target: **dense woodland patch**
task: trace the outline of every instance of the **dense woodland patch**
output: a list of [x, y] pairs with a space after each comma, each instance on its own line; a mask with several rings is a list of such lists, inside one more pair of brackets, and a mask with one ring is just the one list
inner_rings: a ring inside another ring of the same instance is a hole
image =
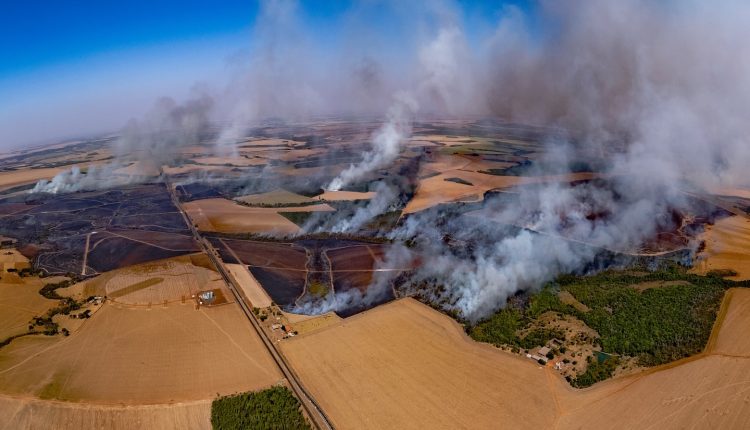
[[269, 430], [284, 429], [311, 429], [300, 410], [300, 404], [298, 400], [288, 388], [276, 386], [265, 390], [220, 397], [213, 401], [211, 411], [211, 421], [213, 429], [220, 430], [247, 429]]
[[[563, 334], [551, 329], [538, 329], [535, 323], [542, 314], [550, 311], [562, 316], [568, 315], [579, 319], [600, 335], [590, 341], [596, 349], [609, 355], [604, 361], [588, 356], [586, 370], [569, 380], [573, 386], [584, 387], [611, 377], [622, 358], [635, 358], [639, 366], [652, 366], [671, 362], [700, 352], [706, 344], [726, 289], [735, 286], [749, 286], [747, 282], [733, 282], [716, 275], [704, 276], [690, 274], [680, 266], [672, 265], [656, 271], [610, 270], [591, 276], [563, 275], [531, 297], [522, 305], [510, 305], [468, 329], [470, 336], [476, 340], [517, 349], [527, 349], [544, 345], [552, 339], [565, 339]], [[560, 300], [560, 292], [567, 292], [583, 305], [575, 307]], [[649, 288], [638, 288], [645, 285]]]

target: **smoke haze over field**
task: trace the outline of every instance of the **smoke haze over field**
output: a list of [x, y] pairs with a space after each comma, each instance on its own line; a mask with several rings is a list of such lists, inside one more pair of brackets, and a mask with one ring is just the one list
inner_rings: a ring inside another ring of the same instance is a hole
[[[481, 223], [485, 241], [464, 235], [462, 223], [442, 223], [441, 214], [429, 213], [409, 218], [390, 237], [414, 242], [424, 264], [414, 277], [415, 282], [435, 280], [446, 287], [435, 296], [474, 321], [503, 305], [507, 297], [519, 291], [537, 288], [558, 274], [587, 266], [597, 257], [592, 248], [572, 245], [579, 240], [610, 250], [633, 249], [670, 222], [670, 210], [690, 211], [693, 207], [680, 190], [728, 185], [748, 185], [746, 166], [750, 165], [750, 31], [750, 2], [729, 0], [718, 3], [698, 0], [656, 2], [643, 0], [541, 1], [532, 11], [505, 5], [489, 33], [471, 32], [458, 4], [442, 1], [403, 5], [385, 2], [395, 17], [387, 32], [369, 31], [365, 23], [374, 9], [369, 2], [356, 3], [337, 29], [341, 44], [318, 44], [295, 2], [264, 1], [253, 32], [252, 55], [233, 58], [231, 82], [183, 104], [163, 100], [151, 114], [127, 127], [119, 144], [122, 154], [138, 150], [159, 165], [173, 160], [181, 147], [197, 142], [209, 120], [220, 119], [230, 122], [218, 134], [217, 152], [230, 153], [248, 125], [270, 117], [293, 121], [329, 114], [385, 114], [384, 124], [372, 135], [371, 148], [326, 186], [338, 190], [396, 161], [411, 133], [411, 122], [422, 117], [459, 117], [480, 115], [564, 129], [569, 139], [550, 138], [544, 165], [560, 169], [573, 160], [596, 160], [610, 180], [606, 187], [559, 184], [525, 188], [515, 207], [489, 201], [487, 211], [498, 224], [485, 220]], [[335, 231], [352, 231], [387, 209], [397, 193], [385, 193], [348, 219], [331, 226]], [[462, 236], [477, 246], [462, 253], [444, 244], [443, 235]], [[80, 176], [70, 175], [55, 182], [57, 190], [71, 190], [60, 183]], [[530, 230], [509, 230], [497, 226], [513, 223]], [[605, 213], [607, 217], [590, 217], [591, 213]]]

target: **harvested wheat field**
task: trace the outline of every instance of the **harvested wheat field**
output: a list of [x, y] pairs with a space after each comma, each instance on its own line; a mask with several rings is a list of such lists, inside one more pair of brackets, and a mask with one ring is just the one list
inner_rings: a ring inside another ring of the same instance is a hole
[[188, 202], [183, 205], [192, 221], [197, 224], [199, 229], [205, 231], [231, 233], [249, 232], [254, 233], [267, 233], [292, 234], [299, 231], [299, 227], [277, 212], [309, 212], [322, 211], [329, 212], [334, 210], [330, 205], [322, 204], [294, 207], [272, 208], [242, 206], [232, 201], [220, 198], [212, 198]]
[[[599, 175], [591, 173], [576, 173], [565, 175], [539, 176], [532, 177], [514, 176], [500, 176], [470, 171], [458, 170], [447, 170], [440, 174], [425, 179], [421, 179], [414, 196], [405, 207], [402, 213], [414, 213], [440, 204], [467, 200], [471, 201], [482, 200], [485, 192], [494, 189], [501, 189], [536, 183], [574, 181], [591, 179]], [[466, 182], [472, 185], [445, 180], [455, 178]]]
[[253, 307], [261, 308], [265, 308], [272, 305], [272, 301], [268, 294], [253, 276], [247, 268], [247, 267], [241, 264], [224, 264], [240, 286], [244, 294], [250, 302]]
[[376, 192], [367, 192], [345, 191], [337, 191], [327, 190], [319, 195], [313, 198], [315, 199], [327, 201], [338, 201], [361, 200], [367, 200], [371, 199], [375, 196]]
[[29, 169], [25, 169], [7, 172], [0, 172], [0, 188], [7, 188], [36, 182], [42, 179], [50, 179], [59, 173], [70, 169], [70, 165], [65, 167]]
[[333, 421], [334, 426], [341, 429], [352, 428], [431, 428], [550, 428], [554, 421], [555, 408], [548, 384], [563, 384], [558, 380], [549, 382], [544, 371], [520, 358], [472, 341], [464, 335], [460, 326], [447, 317], [412, 299], [402, 299], [367, 311], [323, 330], [282, 342], [281, 347], [305, 385]]
[[273, 191], [262, 193], [243, 196], [235, 199], [236, 201], [251, 205], [282, 205], [305, 204], [315, 201], [312, 198], [301, 195], [282, 189], [278, 189]]
[[83, 283], [83, 292], [85, 296], [95, 295], [108, 297], [108, 299], [117, 303], [131, 305], [161, 305], [165, 303], [182, 302], [190, 301], [191, 296], [201, 291], [215, 289], [224, 289], [224, 284], [219, 274], [210, 267], [206, 256], [202, 254], [192, 254], [192, 255], [177, 257], [140, 264], [108, 272]]
[[5, 274], [0, 281], [0, 341], [11, 336], [27, 332], [27, 327], [32, 318], [43, 314], [50, 308], [55, 306], [58, 301], [45, 298], [38, 293], [45, 283], [57, 282], [66, 278], [58, 277], [45, 279], [33, 278], [21, 278], [14, 274]]
[[706, 230], [699, 238], [705, 241], [705, 248], [700, 254], [694, 270], [699, 273], [706, 273], [712, 270], [723, 269], [730, 269], [737, 272], [737, 276], [727, 278], [734, 280], [745, 280], [750, 279], [750, 219], [740, 216], [732, 216], [718, 220], [714, 225], [707, 226]]
[[[211, 429], [210, 418], [211, 400], [154, 405], [130, 406], [113, 406], [51, 401], [22, 397], [13, 397], [0, 395], [0, 415], [3, 419], [1, 429], [25, 430], [54, 428], [56, 430], [103, 429], [121, 430], [144, 429], [172, 429], [176, 430], [193, 429]], [[50, 423], [54, 423], [54, 427], [50, 427]]]
[[306, 385], [338, 428], [556, 428], [560, 429], [705, 428], [741, 428], [750, 418], [747, 392], [750, 388], [750, 344], [737, 340], [750, 323], [750, 290], [734, 289], [728, 294], [722, 308], [726, 314], [706, 352], [690, 358], [632, 375], [606, 381], [586, 390], [573, 389], [552, 369], [484, 344], [475, 343], [464, 334], [460, 326], [448, 317], [412, 299], [398, 300], [347, 319], [336, 325], [282, 342], [282, 349]]
[[171, 305], [167, 307], [156, 306], [150, 309], [128, 307], [106, 303], [68, 337], [23, 337], [0, 350], [0, 386], [4, 393], [45, 399], [112, 404], [139, 405], [210, 399], [218, 393], [223, 394], [260, 389], [278, 382], [282, 378], [270, 356], [236, 304], [232, 304], [196, 310], [193, 303]]
[[319, 315], [309, 315], [295, 314], [282, 311], [282, 320], [289, 330], [297, 331], [300, 334], [310, 333], [338, 323], [343, 320], [334, 312], [329, 312]]

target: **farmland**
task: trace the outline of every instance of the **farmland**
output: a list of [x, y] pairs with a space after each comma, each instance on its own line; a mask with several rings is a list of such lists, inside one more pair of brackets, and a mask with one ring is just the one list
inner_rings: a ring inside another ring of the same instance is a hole
[[[276, 383], [280, 377], [269, 356], [260, 344], [260, 340], [245, 328], [242, 315], [235, 304], [197, 310], [190, 303], [139, 309], [107, 302], [86, 323], [68, 337], [58, 338], [22, 337], [0, 351], [0, 385], [6, 394], [70, 401], [82, 401], [104, 404], [158, 404], [211, 398], [218, 392], [223, 394], [262, 388]], [[107, 384], [99, 383], [103, 375], [107, 375]]]
[[[411, 268], [395, 267], [394, 263], [384, 264], [384, 257], [388, 245], [329, 239], [305, 239], [290, 243], [227, 239], [214, 240], [224, 247], [222, 253], [224, 260], [234, 262], [236, 258], [245, 265], [274, 302], [287, 310], [293, 309], [296, 304], [323, 299], [335, 300], [336, 293], [345, 293], [353, 288], [364, 294], [372, 283], [373, 275], [377, 270], [397, 273]], [[347, 316], [368, 308], [356, 306], [350, 309], [340, 309], [343, 315]], [[389, 289], [386, 295], [371, 304], [375, 305], [394, 299]], [[321, 290], [317, 292], [313, 291], [316, 286]], [[260, 303], [264, 303], [263, 299], [258, 299]]]
[[[745, 345], [728, 339], [746, 323], [748, 291], [734, 289], [728, 296], [726, 317], [714, 333], [715, 343], [710, 342], [706, 351], [691, 358], [599, 384], [588, 390], [574, 392], [549, 366], [541, 367], [530, 360], [467, 339], [460, 327], [445, 316], [410, 299], [399, 300], [355, 316], [329, 328], [284, 342], [282, 348], [338, 427], [355, 428], [381, 428], [397, 424], [401, 428], [462, 428], [494, 428], [499, 421], [511, 427], [606, 428], [633, 428], [656, 423], [661, 427], [676, 428], [691, 425], [726, 427], [749, 418], [741, 388], [746, 385], [741, 375], [749, 370]], [[724, 356], [728, 346], [733, 357]], [[643, 412], [633, 415], [634, 408]], [[700, 381], [692, 375], [701, 374]]]
[[[572, 209], [556, 206], [560, 192], [608, 197], [613, 205], [627, 206], [620, 176], [603, 174], [595, 154], [557, 166], [544, 156], [544, 129], [490, 121], [417, 121], [396, 157], [358, 176], [338, 190], [326, 190], [339, 173], [360, 163], [380, 122], [331, 120], [307, 124], [263, 124], [236, 142], [236, 153], [218, 153], [208, 132], [201, 142], [178, 147], [175, 158], [160, 166], [135, 154], [112, 170], [122, 183], [55, 193], [29, 192], [35, 178], [66, 169], [82, 155], [97, 164], [113, 154], [84, 144], [68, 156], [54, 148], [51, 161], [25, 178], [23, 160], [44, 160], [37, 152], [11, 157], [7, 188], [0, 190], [0, 234], [17, 240], [18, 250], [3, 251], [0, 279], [0, 335], [8, 337], [36, 328], [50, 333], [15, 338], [0, 349], [0, 412], [15, 428], [34, 427], [54, 419], [64, 427], [107, 427], [208, 428], [213, 423], [237, 423], [258, 411], [253, 426], [298, 419], [300, 405], [282, 386], [294, 388], [295, 375], [336, 428], [497, 428], [549, 428], [608, 427], [613, 421], [628, 429], [669, 417], [677, 423], [748, 419], [730, 388], [745, 370], [746, 342], [740, 341], [749, 300], [732, 280], [746, 279], [748, 194], [743, 189], [679, 190], [679, 198], [661, 208], [653, 227], [631, 242], [590, 234], [618, 220], [618, 212], [590, 200], [577, 201]], [[505, 294], [485, 318], [469, 322], [461, 312], [472, 290]], [[527, 271], [537, 254], [506, 251], [507, 237], [542, 245], [559, 259]], [[53, 291], [42, 286], [64, 278], [37, 275], [68, 275], [76, 284]], [[276, 348], [283, 354], [291, 373], [271, 357]], [[55, 309], [75, 304], [74, 319]], [[675, 264], [690, 265], [694, 250], [699, 255], [692, 272]], [[623, 405], [645, 411], [648, 415], [632, 414]], [[244, 299], [250, 321], [236, 302]], [[700, 384], [686, 376], [698, 371]], [[209, 242], [225, 264], [214, 259]]]
[[335, 210], [329, 206], [324, 204], [285, 207], [281, 209], [243, 206], [225, 199], [206, 199], [189, 202], [185, 206], [186, 210], [199, 229], [209, 232], [236, 233], [273, 233], [283, 235], [299, 232], [299, 227], [277, 212], [329, 212]]

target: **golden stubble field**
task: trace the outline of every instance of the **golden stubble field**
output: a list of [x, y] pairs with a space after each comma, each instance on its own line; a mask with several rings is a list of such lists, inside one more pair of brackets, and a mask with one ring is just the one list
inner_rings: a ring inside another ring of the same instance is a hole
[[[460, 169], [451, 169], [420, 180], [415, 194], [403, 210], [404, 213], [415, 213], [443, 203], [466, 201], [481, 201], [484, 197], [484, 193], [493, 189], [503, 189], [528, 184], [552, 182], [566, 182], [591, 179], [599, 175], [587, 172], [564, 175], [538, 176], [531, 177], [517, 176], [501, 176]], [[472, 184], [470, 185], [445, 180], [455, 178]], [[426, 167], [431, 170], [429, 162]]]
[[193, 222], [203, 231], [234, 233], [248, 232], [253, 233], [268, 233], [293, 234], [299, 231], [299, 227], [291, 221], [279, 214], [278, 212], [310, 212], [321, 211], [330, 212], [335, 210], [327, 204], [322, 204], [294, 207], [272, 208], [243, 206], [229, 200], [218, 198], [213, 198], [188, 202], [183, 205]]
[[[210, 268], [210, 263], [204, 254], [189, 255], [154, 261], [140, 264], [105, 273], [80, 284], [83, 296], [107, 296], [109, 300], [121, 304], [144, 306], [158, 306], [175, 302], [186, 303], [190, 302], [193, 295], [201, 291], [217, 289], [225, 290], [225, 286], [218, 272]], [[229, 295], [229, 291], [224, 291], [225, 295]]]
[[0, 280], [0, 341], [8, 337], [26, 332], [29, 323], [33, 317], [42, 315], [50, 308], [55, 306], [57, 301], [44, 298], [38, 291], [47, 283], [57, 282], [66, 278], [60, 277], [54, 277], [42, 279], [34, 277], [27, 277], [21, 278], [14, 274], [4, 274]]
[[696, 263], [695, 271], [704, 274], [712, 270], [721, 269], [731, 269], [737, 271], [737, 276], [728, 278], [734, 280], [745, 280], [750, 279], [750, 219], [742, 216], [731, 216], [719, 220], [713, 225], [706, 226], [706, 231], [699, 238], [705, 241], [705, 248]]
[[737, 340], [750, 323], [750, 291], [735, 289], [729, 293], [723, 307], [720, 330], [716, 330], [706, 352], [681, 361], [601, 383], [584, 390], [573, 389], [552, 369], [484, 344], [473, 342], [453, 320], [411, 299], [403, 299], [368, 311], [317, 332], [282, 341], [282, 349], [305, 384], [338, 428], [452, 428], [556, 428], [560, 429], [705, 428], [742, 428], [750, 419], [750, 378], [750, 343]]
[[[55, 422], [55, 428], [210, 428], [210, 402], [216, 395], [258, 390], [280, 382], [283, 377], [236, 302], [197, 309], [192, 300], [161, 303], [148, 307], [129, 303], [148, 289], [133, 289], [129, 293], [94, 308], [92, 318], [65, 325], [71, 328], [71, 336], [30, 336], [16, 339], [0, 351], [0, 428], [44, 428]], [[98, 285], [80, 284], [58, 292], [62, 295], [84, 296], [94, 290], [110, 284], [124, 285], [131, 281], [142, 283], [142, 276], [166, 278], [173, 272], [181, 272], [180, 280], [202, 277], [206, 279], [189, 279], [190, 286], [211, 285], [214, 272], [198, 266], [204, 262], [195, 256], [187, 256], [123, 269], [106, 274]], [[168, 283], [149, 284], [149, 289], [165, 288], [167, 296], [179, 293]], [[31, 301], [34, 297], [28, 293], [21, 299]]]
[[264, 388], [278, 382], [281, 377], [269, 355], [235, 303], [210, 308], [202, 307], [197, 311], [191, 303], [147, 310], [110, 304], [102, 305], [87, 322], [68, 337], [27, 337], [16, 340], [0, 351], [0, 386], [4, 393], [45, 399], [110, 404], [138, 405], [209, 399], [216, 395]]

